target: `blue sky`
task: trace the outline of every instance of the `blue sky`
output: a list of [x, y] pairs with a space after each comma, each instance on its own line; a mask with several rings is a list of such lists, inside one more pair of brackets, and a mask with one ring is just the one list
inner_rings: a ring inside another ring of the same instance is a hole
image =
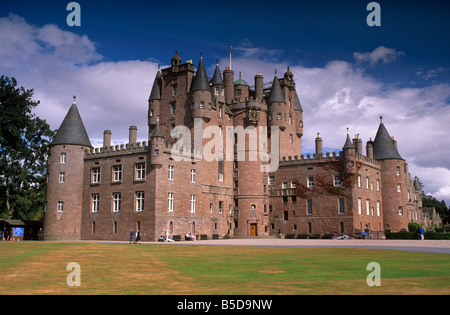
[[450, 141], [448, 136], [450, 113], [450, 1], [377, 1], [381, 8], [381, 27], [369, 27], [366, 22], [368, 0], [335, 1], [138, 1], [77, 1], [81, 7], [81, 27], [69, 27], [66, 22], [68, 1], [3, 1], [0, 5], [0, 73], [17, 79], [20, 85], [35, 89], [36, 99], [42, 100], [36, 114], [48, 121], [53, 129], [58, 128], [72, 101], [72, 95], [76, 93], [78, 106], [93, 144], [101, 144], [103, 130], [111, 129], [115, 143], [126, 142], [129, 125], [138, 125], [140, 141], [146, 140], [147, 101], [158, 64], [168, 65], [176, 48], [183, 61], [191, 59], [196, 65], [201, 51], [210, 77], [217, 57], [222, 69], [229, 63], [229, 46], [233, 46], [233, 70], [251, 83], [256, 72], [262, 72], [266, 81], [272, 81], [275, 69], [282, 75], [290, 65], [304, 111], [305, 133], [303, 140], [303, 153], [313, 152], [315, 135], [320, 132], [328, 151], [340, 150], [345, 140], [346, 128], [353, 134], [359, 133], [364, 142], [375, 136], [381, 114], [391, 135], [396, 137], [401, 155], [408, 161], [412, 175], [420, 177], [427, 191], [450, 204]]

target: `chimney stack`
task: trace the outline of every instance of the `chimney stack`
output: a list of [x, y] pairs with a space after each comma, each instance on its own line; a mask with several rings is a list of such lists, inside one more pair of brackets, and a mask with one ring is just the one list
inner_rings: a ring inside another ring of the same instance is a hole
[[103, 143], [103, 147], [110, 147], [111, 145], [111, 131], [109, 130], [105, 130], [104, 133]]
[[129, 143], [132, 144], [136, 144], [137, 140], [137, 127], [135, 126], [130, 126], [129, 131]]
[[321, 138], [319, 133], [317, 133], [317, 138], [315, 140], [315, 144], [316, 156], [323, 156], [323, 149], [322, 142], [322, 138]]

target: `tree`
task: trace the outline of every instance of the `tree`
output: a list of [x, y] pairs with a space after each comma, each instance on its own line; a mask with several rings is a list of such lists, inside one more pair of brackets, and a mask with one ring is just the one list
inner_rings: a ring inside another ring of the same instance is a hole
[[440, 203], [437, 199], [431, 195], [427, 195], [423, 197], [422, 202], [422, 206], [425, 207], [434, 207], [436, 211], [442, 219], [443, 223], [448, 222], [450, 218], [450, 214], [448, 210], [447, 206], [444, 200], [443, 199]]
[[54, 135], [46, 121], [37, 117], [32, 111], [40, 102], [32, 101], [33, 90], [27, 90], [23, 87], [17, 87], [17, 81], [1, 75], [0, 80], [0, 199], [0, 214], [2, 218], [36, 219], [42, 218], [44, 207], [45, 192], [46, 164], [48, 147]]

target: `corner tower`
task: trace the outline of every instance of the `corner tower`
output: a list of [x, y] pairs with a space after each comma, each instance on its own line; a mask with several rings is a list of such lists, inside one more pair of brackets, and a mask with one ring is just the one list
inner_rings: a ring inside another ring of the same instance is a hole
[[384, 226], [385, 230], [391, 230], [395, 232], [408, 228], [407, 203], [408, 198], [406, 185], [408, 172], [407, 171], [406, 162], [399, 154], [395, 140], [391, 137], [382, 121], [382, 117], [380, 117], [380, 123], [373, 145], [373, 158], [382, 162], [381, 171], [381, 184], [383, 204]]
[[82, 195], [83, 191], [84, 149], [93, 147], [92, 146], [75, 102], [76, 98], [74, 95], [74, 100], [72, 105], [61, 125], [50, 146], [48, 158], [47, 184], [46, 199], [46, 211], [44, 221], [44, 240], [77, 240], [81, 238]]

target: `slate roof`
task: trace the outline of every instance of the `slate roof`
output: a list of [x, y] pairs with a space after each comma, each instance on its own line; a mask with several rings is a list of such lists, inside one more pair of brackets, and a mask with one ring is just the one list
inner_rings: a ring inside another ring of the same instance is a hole
[[282, 103], [286, 103], [284, 95], [281, 89], [281, 88], [277, 75], [275, 75], [273, 82], [269, 99], [269, 104], [274, 103], [278, 103], [276, 102]]
[[160, 82], [161, 74], [160, 70], [158, 70], [154, 82], [149, 99], [149, 101], [154, 100], [161, 100], [161, 93]]
[[296, 90], [295, 92], [294, 95], [294, 110], [299, 111], [303, 111], [298, 95]]
[[71, 107], [52, 141], [51, 146], [58, 145], [77, 145], [84, 146], [92, 148], [92, 145], [90, 141], [84, 125], [75, 102], [74, 102]]
[[354, 146], [352, 141], [348, 133], [347, 132], [347, 136], [346, 141], [343, 147], [343, 149], [351, 149], [356, 147]]
[[395, 145], [393, 140], [389, 134], [383, 122], [380, 123], [375, 139], [373, 143], [373, 153], [374, 159], [380, 160], [391, 159], [396, 159], [403, 160], [398, 151]]
[[202, 56], [201, 54], [199, 63], [196, 74], [191, 87], [191, 91], [204, 90], [210, 91], [210, 86], [209, 82], [204, 65]]
[[212, 85], [219, 85], [223, 86], [224, 84], [219, 67], [218, 62], [217, 60], [215, 71], [212, 79], [211, 82]]

